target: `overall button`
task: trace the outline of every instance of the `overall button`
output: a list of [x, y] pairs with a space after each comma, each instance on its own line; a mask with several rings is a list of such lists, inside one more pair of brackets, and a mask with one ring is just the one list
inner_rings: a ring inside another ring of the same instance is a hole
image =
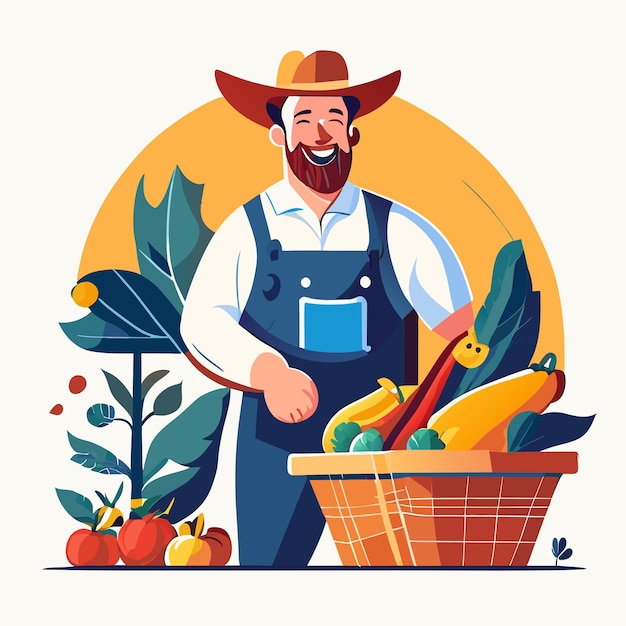
[[300, 283], [303, 288], [309, 288], [311, 285], [311, 280], [310, 278], [305, 276], [301, 279]]
[[360, 286], [365, 289], [369, 288], [371, 285], [371, 281], [370, 277], [365, 275], [360, 278]]
[[262, 288], [263, 293], [265, 297], [269, 302], [276, 299], [280, 291], [281, 285], [280, 280], [276, 274], [271, 273], [266, 276], [263, 281]]

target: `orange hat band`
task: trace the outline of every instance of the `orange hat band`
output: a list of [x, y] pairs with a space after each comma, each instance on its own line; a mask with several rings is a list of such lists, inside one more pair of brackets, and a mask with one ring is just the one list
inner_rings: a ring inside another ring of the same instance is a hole
[[304, 83], [290, 83], [286, 85], [277, 85], [278, 88], [308, 91], [324, 91], [336, 89], [344, 89], [349, 87], [348, 80], [338, 80], [336, 81], [331, 81]]

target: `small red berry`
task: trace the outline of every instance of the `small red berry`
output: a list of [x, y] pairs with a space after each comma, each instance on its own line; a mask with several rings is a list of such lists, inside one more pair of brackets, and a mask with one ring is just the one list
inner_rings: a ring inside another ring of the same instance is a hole
[[69, 389], [72, 394], [78, 394], [82, 392], [86, 387], [87, 383], [85, 377], [79, 375], [75, 375], [70, 379], [69, 384]]

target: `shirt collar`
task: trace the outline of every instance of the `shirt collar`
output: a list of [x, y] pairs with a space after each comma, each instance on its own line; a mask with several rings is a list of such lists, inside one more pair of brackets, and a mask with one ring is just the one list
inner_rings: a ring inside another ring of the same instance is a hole
[[[304, 201], [288, 182], [285, 178], [270, 187], [265, 191], [265, 195], [276, 215], [280, 215], [295, 211], [310, 210]], [[327, 213], [337, 213], [347, 215], [352, 214], [356, 208], [359, 197], [359, 189], [347, 180], [338, 197], [329, 208]]]

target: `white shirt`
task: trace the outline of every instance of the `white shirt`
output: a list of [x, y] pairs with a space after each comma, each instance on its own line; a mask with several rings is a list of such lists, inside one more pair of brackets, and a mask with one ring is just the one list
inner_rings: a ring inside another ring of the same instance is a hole
[[[243, 207], [238, 207], [221, 225], [212, 238], [198, 266], [186, 298], [181, 321], [182, 337], [192, 355], [209, 370], [226, 379], [249, 387], [252, 364], [262, 352], [277, 352], [243, 329], [238, 323], [252, 289], [256, 268], [256, 244], [253, 232]], [[428, 328], [435, 327], [472, 300], [467, 280], [459, 260], [447, 241], [434, 225], [415, 212], [395, 202], [390, 207], [387, 237], [391, 262], [403, 293]], [[362, 190], [348, 182], [320, 221], [286, 180], [281, 180], [260, 195], [271, 239], [279, 240], [283, 250], [323, 251], [328, 250], [367, 250], [369, 242], [369, 228]]]

